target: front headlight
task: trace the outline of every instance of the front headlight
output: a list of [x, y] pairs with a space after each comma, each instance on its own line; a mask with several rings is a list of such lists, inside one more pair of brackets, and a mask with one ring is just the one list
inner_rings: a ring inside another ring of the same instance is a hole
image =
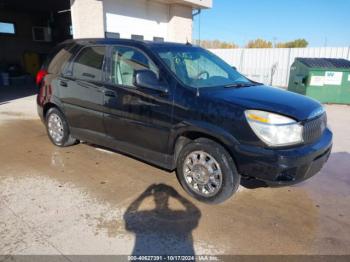
[[290, 118], [280, 115], [264, 111], [254, 110], [246, 110], [245, 113], [246, 118], [250, 126], [256, 135], [264, 142], [269, 146], [284, 146], [298, 144], [303, 142], [303, 127], [301, 124]]

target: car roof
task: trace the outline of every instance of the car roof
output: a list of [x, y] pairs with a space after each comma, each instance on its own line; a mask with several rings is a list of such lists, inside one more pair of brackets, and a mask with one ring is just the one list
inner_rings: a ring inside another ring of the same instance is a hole
[[101, 44], [105, 45], [122, 44], [137, 44], [146, 46], [151, 47], [181, 47], [192, 46], [192, 44], [188, 43], [187, 44], [170, 42], [165, 42], [145, 41], [129, 39], [125, 39], [103, 38], [85, 38], [83, 39], [73, 39], [67, 40], [62, 44], [77, 43], [75, 44], [86, 45], [92, 45]]

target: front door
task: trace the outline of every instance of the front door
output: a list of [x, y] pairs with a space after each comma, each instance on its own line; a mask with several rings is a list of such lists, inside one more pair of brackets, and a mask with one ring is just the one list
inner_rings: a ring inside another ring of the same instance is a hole
[[169, 88], [169, 93], [165, 94], [154, 90], [136, 87], [133, 81], [135, 70], [146, 69], [151, 70], [157, 74], [161, 81], [165, 81], [161, 75], [157, 65], [141, 50], [133, 47], [115, 46], [112, 51], [110, 63], [110, 84], [105, 86], [105, 96], [104, 104], [106, 108], [105, 119], [105, 125], [107, 133], [112, 138], [127, 144], [134, 148], [140, 148], [153, 151], [160, 153], [166, 153], [172, 120], [172, 101], [173, 97], [171, 88]]

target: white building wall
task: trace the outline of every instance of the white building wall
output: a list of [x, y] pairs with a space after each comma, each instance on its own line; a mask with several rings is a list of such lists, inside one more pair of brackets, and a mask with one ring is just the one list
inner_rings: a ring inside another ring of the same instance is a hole
[[[189, 1], [178, 1], [124, 0], [71, 0], [71, 9], [74, 38], [105, 37], [105, 32], [114, 33], [119, 33], [121, 38], [131, 38], [131, 35], [143, 35], [145, 40], [153, 40], [154, 36], [164, 38], [165, 41], [180, 42], [184, 43], [192, 40], [192, 14], [193, 2], [202, 3], [197, 0]], [[211, 1], [207, 0], [202, 4], [211, 5]]]
[[169, 5], [145, 0], [130, 0], [126, 1], [120, 0], [104, 0], [104, 6], [105, 26], [107, 32], [120, 33], [120, 38], [131, 38], [131, 34], [143, 35], [145, 40], [153, 40], [153, 37], [162, 37], [167, 40], [169, 16]]
[[103, 1], [89, 0], [71, 0], [71, 13], [73, 29], [73, 34], [74, 38], [97, 38], [104, 37], [104, 26], [103, 5]]
[[273, 76], [272, 85], [284, 87], [288, 86], [290, 68], [296, 57], [310, 57], [319, 58], [323, 57], [332, 58], [342, 58], [350, 60], [350, 47], [323, 47], [319, 48], [294, 48], [290, 49], [286, 48], [252, 49], [211, 49], [211, 51], [223, 59], [229, 64], [236, 67], [239, 71], [251, 79], [266, 84], [271, 84], [271, 75], [272, 69], [275, 65], [276, 70]]
[[[212, 0], [183, 0], [182, 2], [185, 2], [186, 3], [196, 7], [207, 8], [211, 8], [212, 6]], [[172, 2], [178, 2], [179, 4], [180, 1], [176, 0]]]
[[168, 41], [184, 43], [188, 42], [192, 42], [192, 31], [193, 27], [192, 8], [187, 6], [175, 5], [171, 5], [169, 12], [169, 19], [167, 39]]

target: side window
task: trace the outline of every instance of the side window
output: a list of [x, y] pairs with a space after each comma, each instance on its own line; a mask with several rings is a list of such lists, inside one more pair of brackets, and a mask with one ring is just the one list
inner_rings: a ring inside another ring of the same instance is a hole
[[46, 61], [43, 65], [44, 69], [45, 67], [49, 73], [55, 74], [59, 74], [64, 68], [68, 60], [72, 57], [73, 53], [71, 52], [72, 44], [68, 45], [61, 46], [48, 56]]
[[102, 80], [102, 68], [104, 59], [105, 51], [105, 47], [100, 46], [96, 47], [87, 47], [82, 50], [78, 55], [73, 64], [72, 70], [72, 74], [75, 78], [89, 81], [93, 80], [98, 81]]
[[129, 47], [115, 47], [112, 54], [112, 68], [111, 77], [112, 83], [125, 86], [134, 87], [133, 81], [135, 70], [152, 70], [159, 78], [159, 71], [153, 61], [148, 58], [148, 56], [141, 51], [137, 49]]
[[159, 54], [163, 61], [169, 66], [172, 71], [176, 74], [176, 70], [174, 60], [173, 54], [170, 52], [164, 52]]
[[136, 35], [132, 34], [131, 37], [131, 39], [136, 40], [143, 41], [144, 40], [144, 36], [142, 35]]
[[164, 38], [162, 37], [153, 37], [153, 41], [156, 42], [164, 42]]

